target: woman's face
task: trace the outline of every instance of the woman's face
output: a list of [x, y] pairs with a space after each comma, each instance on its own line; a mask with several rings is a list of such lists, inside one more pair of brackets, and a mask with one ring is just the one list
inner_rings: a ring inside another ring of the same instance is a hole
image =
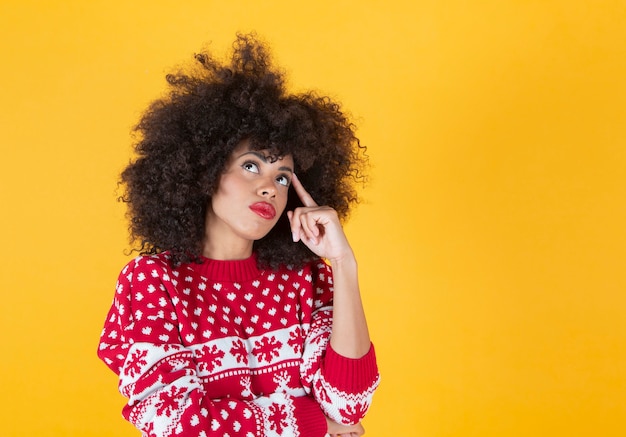
[[293, 157], [289, 155], [272, 162], [265, 150], [257, 151], [250, 149], [248, 142], [242, 142], [232, 153], [219, 180], [218, 187], [211, 199], [211, 203], [207, 213], [206, 228], [207, 241], [212, 245], [219, 244], [228, 247], [237, 247], [248, 242], [251, 247], [253, 241], [261, 239], [272, 229], [285, 209], [294, 168]]

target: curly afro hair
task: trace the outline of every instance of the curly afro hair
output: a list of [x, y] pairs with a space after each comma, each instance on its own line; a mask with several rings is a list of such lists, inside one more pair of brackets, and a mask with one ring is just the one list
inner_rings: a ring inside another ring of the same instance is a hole
[[[139, 135], [135, 147], [136, 157], [121, 174], [121, 184], [125, 189], [121, 200], [127, 203], [131, 238], [137, 251], [147, 255], [169, 250], [172, 263], [201, 262], [206, 210], [232, 150], [243, 141], [248, 141], [253, 150], [264, 150], [276, 157], [292, 155], [298, 177], [318, 204], [334, 207], [342, 221], [346, 220], [350, 209], [358, 201], [355, 184], [364, 180], [362, 171], [366, 163], [365, 147], [360, 145], [352, 124], [336, 102], [314, 92], [292, 94], [286, 93], [284, 74], [273, 68], [266, 46], [253, 35], [237, 35], [230, 65], [219, 62], [207, 51], [194, 55], [197, 63], [183, 71], [166, 76], [169, 87], [165, 97], [154, 101], [144, 113], [135, 129]], [[288, 220], [285, 212], [270, 233], [253, 244], [259, 265], [265, 268], [274, 268], [281, 264], [299, 265], [315, 257], [302, 243], [293, 244]], [[294, 190], [290, 190], [286, 211], [302, 205]]]

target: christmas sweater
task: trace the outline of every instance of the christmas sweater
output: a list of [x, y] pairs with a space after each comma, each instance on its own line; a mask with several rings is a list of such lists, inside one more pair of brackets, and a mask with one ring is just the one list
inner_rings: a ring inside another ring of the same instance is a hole
[[221, 261], [204, 259], [202, 263], [189, 263], [173, 268], [165, 254], [138, 257], [126, 265], [119, 275], [115, 296], [100, 339], [98, 355], [119, 377], [119, 390], [129, 400], [122, 412], [124, 417], [138, 428], [145, 437], [183, 436], [187, 437], [234, 436], [324, 436], [327, 429], [325, 417], [346, 425], [360, 422], [368, 409], [379, 378], [373, 346], [363, 358], [351, 359], [337, 354], [329, 344], [332, 320], [332, 269], [320, 259], [299, 269], [258, 270], [255, 256], [239, 261]]

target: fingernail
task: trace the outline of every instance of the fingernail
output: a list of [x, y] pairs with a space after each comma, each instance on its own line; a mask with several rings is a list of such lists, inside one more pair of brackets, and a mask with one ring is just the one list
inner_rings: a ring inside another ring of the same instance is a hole
[[292, 239], [294, 243], [295, 241], [296, 243], [297, 239], [296, 233], [292, 232]]

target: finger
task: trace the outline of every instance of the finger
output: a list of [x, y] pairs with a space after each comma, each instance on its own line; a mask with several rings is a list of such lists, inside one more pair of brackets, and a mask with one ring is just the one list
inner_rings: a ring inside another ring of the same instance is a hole
[[319, 226], [323, 218], [318, 215], [319, 211], [312, 211], [302, 215], [301, 221], [306, 224], [306, 227], [313, 237], [318, 237], [320, 234], [320, 230]]
[[307, 240], [311, 241], [316, 242], [316, 239], [318, 230], [314, 219], [311, 214], [306, 213], [302, 213], [298, 215], [297, 220], [303, 233]]
[[290, 222], [290, 226], [292, 235], [292, 238], [293, 242], [297, 242], [301, 239], [300, 226], [297, 218], [294, 218], [294, 211], [288, 211], [287, 214], [288, 218]]
[[[319, 235], [319, 230], [316, 224], [315, 214], [312, 214], [312, 211], [307, 211], [307, 207], [298, 207], [291, 214], [291, 229], [293, 234], [297, 234], [302, 239], [310, 240], [318, 235]], [[288, 212], [288, 217], [290, 216]]]
[[292, 185], [298, 196], [302, 202], [304, 206], [309, 207], [318, 206], [317, 204], [311, 196], [306, 190], [303, 186], [298, 178], [295, 173], [292, 176]]

